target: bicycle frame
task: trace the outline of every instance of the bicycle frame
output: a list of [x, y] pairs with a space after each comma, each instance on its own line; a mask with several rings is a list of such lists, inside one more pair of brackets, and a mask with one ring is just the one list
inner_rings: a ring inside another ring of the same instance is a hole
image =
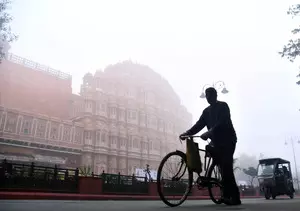
[[213, 161], [211, 156], [210, 156], [206, 150], [200, 149], [198, 150], [201, 151], [205, 153], [204, 158], [204, 166], [205, 176], [206, 178], [207, 174], [209, 168]]
[[[212, 157], [209, 154], [205, 149], [202, 149], [198, 148], [199, 153], [202, 152], [204, 152], [204, 170], [206, 173], [212, 161]], [[184, 136], [185, 139], [186, 137], [186, 141], [193, 141], [194, 143], [194, 138], [202, 138], [199, 136]], [[207, 158], [209, 158], [208, 161], [207, 163]], [[209, 145], [209, 141], [207, 141], [208, 143]], [[181, 139], [180, 142], [182, 143]], [[201, 156], [200, 157], [201, 159]]]
[[[202, 152], [204, 152], [204, 162], [203, 169], [205, 172], [204, 176], [200, 176], [200, 174], [198, 174], [198, 177], [197, 182], [200, 178], [200, 180], [205, 180], [210, 179], [210, 183], [212, 183], [219, 182], [213, 178], [209, 178], [208, 171], [209, 167], [213, 164], [214, 161], [212, 156], [204, 149], [202, 149], [198, 148], [199, 153]], [[182, 138], [185, 138], [187, 142], [188, 141], [193, 141], [194, 143], [194, 138], [202, 138], [199, 136], [185, 136]], [[182, 167], [182, 165], [181, 164], [180, 171]], [[209, 145], [209, 143], [211, 142], [207, 141]], [[182, 143], [181, 139], [180, 142]], [[177, 173], [176, 176], [178, 176]], [[201, 155], [200, 158], [201, 160]], [[186, 169], [185, 170], [186, 172]]]

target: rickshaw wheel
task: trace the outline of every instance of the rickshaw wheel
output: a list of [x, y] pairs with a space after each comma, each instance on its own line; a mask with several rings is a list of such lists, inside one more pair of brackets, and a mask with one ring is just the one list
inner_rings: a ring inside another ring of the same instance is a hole
[[270, 188], [267, 188], [265, 191], [265, 199], [269, 200], [271, 196], [271, 192]]
[[292, 195], [289, 195], [290, 199], [293, 199], [294, 198], [294, 194], [290, 194]]
[[270, 195], [265, 194], [265, 199], [269, 200], [270, 199]]

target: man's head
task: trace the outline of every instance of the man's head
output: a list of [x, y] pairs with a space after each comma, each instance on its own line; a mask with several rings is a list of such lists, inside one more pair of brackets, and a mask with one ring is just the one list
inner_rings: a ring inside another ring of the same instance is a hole
[[215, 88], [211, 87], [210, 87], [206, 89], [205, 92], [206, 97], [207, 101], [210, 105], [215, 104], [217, 101], [217, 92]]

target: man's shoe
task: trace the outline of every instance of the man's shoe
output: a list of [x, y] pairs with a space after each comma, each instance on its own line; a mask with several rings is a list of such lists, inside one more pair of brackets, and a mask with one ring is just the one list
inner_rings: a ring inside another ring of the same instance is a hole
[[231, 205], [241, 205], [242, 204], [240, 199], [238, 199], [231, 201], [234, 203]]
[[223, 203], [229, 206], [232, 206], [241, 205], [241, 200], [239, 199], [225, 198], [223, 199]]

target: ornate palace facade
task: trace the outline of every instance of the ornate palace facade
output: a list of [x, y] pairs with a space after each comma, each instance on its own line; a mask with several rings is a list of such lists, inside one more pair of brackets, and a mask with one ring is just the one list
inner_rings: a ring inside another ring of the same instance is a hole
[[[29, 160], [41, 160], [68, 166], [92, 166], [94, 173], [99, 174], [103, 171], [111, 173], [132, 174], [136, 168], [144, 168], [148, 163], [152, 169], [156, 169], [162, 157], [171, 150], [185, 148], [178, 140], [178, 134], [185, 130], [191, 125], [192, 117], [181, 103], [178, 97], [166, 80], [146, 66], [128, 61], [109, 66], [103, 71], [98, 71], [93, 75], [89, 73], [84, 76], [79, 95], [70, 94], [66, 99], [58, 98], [58, 104], [65, 105], [67, 101], [69, 106], [68, 118], [55, 118], [46, 113], [42, 114], [25, 111], [21, 108], [16, 109], [6, 106], [5, 100], [1, 100], [0, 115], [0, 152], [6, 156], [22, 152], [23, 159], [27, 156]], [[0, 90], [4, 95], [6, 90]], [[39, 74], [48, 74], [43, 71]]]

